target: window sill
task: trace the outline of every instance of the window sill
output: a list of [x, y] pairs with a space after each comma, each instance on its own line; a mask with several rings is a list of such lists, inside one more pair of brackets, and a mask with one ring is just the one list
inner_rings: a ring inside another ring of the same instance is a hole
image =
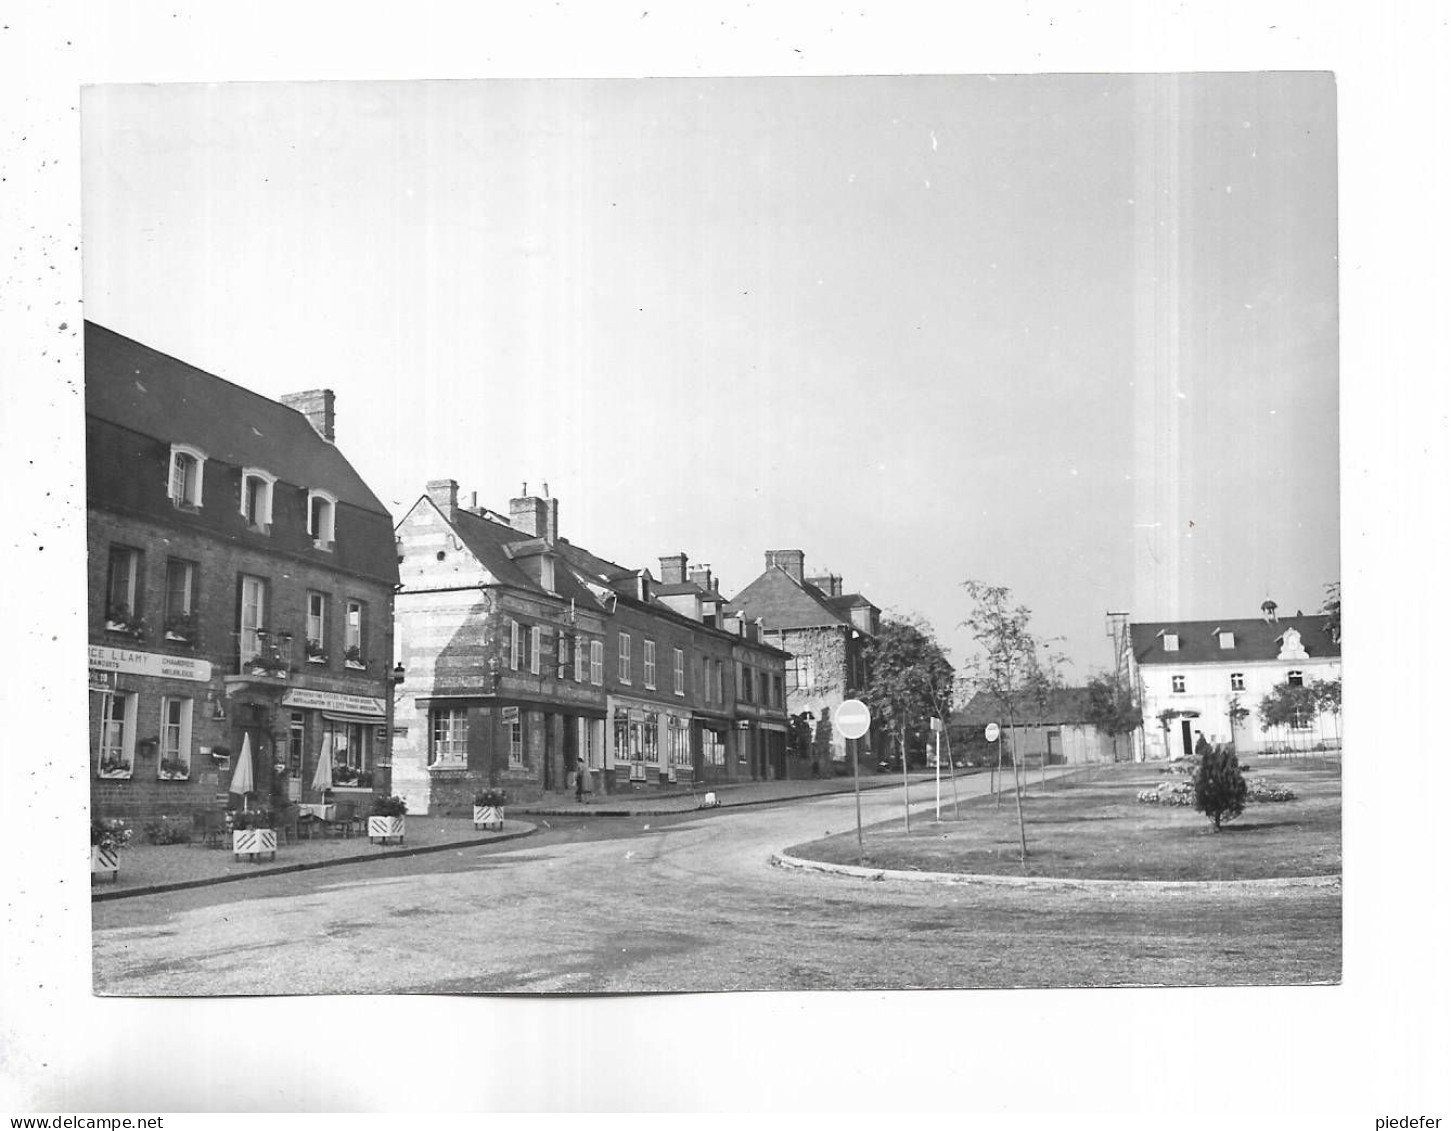
[[123, 772], [119, 771], [97, 771], [97, 777], [102, 780], [130, 780], [132, 777], [132, 772], [128, 770]]
[[174, 774], [170, 774], [158, 773], [158, 781], [189, 781], [189, 770], [187, 773], [178, 775]]
[[313, 548], [325, 552], [333, 552], [335, 541], [316, 538], [313, 538]]
[[311, 656], [307, 658], [307, 663], [314, 665], [326, 665], [329, 659], [325, 656]]
[[363, 671], [367, 671], [367, 665], [360, 662], [350, 661], [346, 661], [344, 666], [350, 670]]

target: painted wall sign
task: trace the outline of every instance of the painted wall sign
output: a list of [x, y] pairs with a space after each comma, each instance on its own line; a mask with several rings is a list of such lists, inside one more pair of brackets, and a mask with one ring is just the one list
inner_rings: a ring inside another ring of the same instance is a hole
[[89, 666], [92, 672], [109, 672], [179, 679], [206, 683], [211, 678], [212, 666], [208, 661], [91, 644], [89, 648]]
[[282, 706], [316, 709], [358, 714], [384, 716], [385, 704], [381, 698], [368, 697], [302, 688], [292, 688], [283, 695]]

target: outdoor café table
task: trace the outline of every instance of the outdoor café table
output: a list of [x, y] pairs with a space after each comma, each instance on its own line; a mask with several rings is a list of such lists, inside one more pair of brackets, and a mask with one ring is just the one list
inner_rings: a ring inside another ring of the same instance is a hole
[[305, 816], [324, 821], [334, 820], [335, 808], [335, 803], [325, 804], [299, 804], [299, 816]]

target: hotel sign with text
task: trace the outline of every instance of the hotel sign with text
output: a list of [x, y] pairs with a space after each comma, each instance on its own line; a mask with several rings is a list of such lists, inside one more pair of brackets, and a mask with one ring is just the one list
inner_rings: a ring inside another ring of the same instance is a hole
[[[211, 679], [212, 666], [210, 662], [192, 658], [96, 645], [90, 645], [88, 665], [93, 673], [106, 672], [161, 677], [207, 683]], [[97, 682], [93, 674], [93, 685]]]

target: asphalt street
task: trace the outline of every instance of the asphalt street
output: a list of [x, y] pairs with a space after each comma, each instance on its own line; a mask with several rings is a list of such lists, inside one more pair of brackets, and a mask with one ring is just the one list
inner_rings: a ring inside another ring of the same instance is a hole
[[[1281, 894], [1235, 894], [1239, 914], [1263, 902], [1265, 924], [1247, 961], [1241, 938], [1225, 937], [1215, 910], [1226, 895], [1179, 892], [1136, 895], [971, 887], [857, 879], [773, 869], [771, 853], [855, 825], [850, 793], [763, 806], [674, 816], [548, 819], [537, 835], [511, 843], [93, 904], [94, 977], [97, 993], [123, 995], [379, 993], [503, 993], [946, 988], [1083, 985], [1281, 983], [1334, 978], [1299, 961], [1295, 941], [1304, 931], [1339, 933], [1339, 892], [1299, 894], [1291, 914]], [[875, 790], [861, 796], [865, 822], [901, 818], [901, 790]], [[931, 836], [931, 782], [915, 785], [913, 827]], [[1186, 948], [1205, 957], [1187, 968], [1180, 957]]]

